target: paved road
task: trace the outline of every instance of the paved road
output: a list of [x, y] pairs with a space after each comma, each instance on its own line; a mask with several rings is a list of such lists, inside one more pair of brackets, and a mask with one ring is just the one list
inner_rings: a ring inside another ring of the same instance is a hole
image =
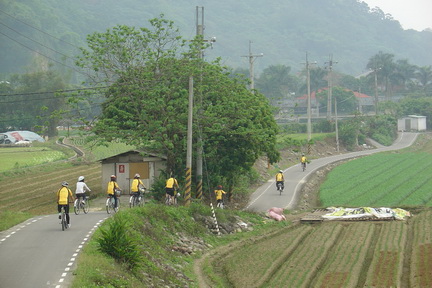
[[[90, 210], [89, 214], [74, 215], [73, 208], [71, 204], [71, 228], [65, 231], [61, 230], [60, 222], [58, 218], [58, 214], [36, 217], [22, 223], [6, 231], [0, 232], [0, 288], [24, 288], [57, 287], [55, 288], [67, 287], [70, 283], [72, 270], [75, 268], [77, 256], [94, 231], [108, 216], [107, 212]], [[52, 209], [57, 209], [54, 204]]]
[[307, 170], [303, 172], [299, 164], [293, 166], [285, 170], [284, 169], [285, 188], [281, 196], [276, 190], [275, 180], [271, 179], [259, 188], [252, 194], [250, 202], [246, 208], [246, 210], [259, 212], [264, 212], [273, 207], [279, 207], [287, 209], [293, 209], [298, 201], [298, 194], [309, 175], [310, 175], [320, 168], [326, 165], [342, 160], [375, 153], [379, 152], [396, 150], [404, 148], [412, 145], [417, 137], [418, 133], [401, 132], [398, 136], [398, 139], [389, 147], [381, 146], [376, 149], [373, 149], [350, 153], [331, 156], [323, 158], [315, 159], [307, 166]]

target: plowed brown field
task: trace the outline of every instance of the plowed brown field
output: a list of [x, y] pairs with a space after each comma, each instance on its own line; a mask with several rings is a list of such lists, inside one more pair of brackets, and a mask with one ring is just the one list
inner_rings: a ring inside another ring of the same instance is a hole
[[207, 256], [206, 262], [212, 271], [204, 273], [213, 277], [205, 277], [200, 286], [220, 287], [333, 287], [432, 287], [432, 212], [427, 209], [405, 221], [373, 222], [323, 222], [319, 224], [293, 224], [270, 235], [233, 244], [222, 253], [217, 253], [212, 256]]

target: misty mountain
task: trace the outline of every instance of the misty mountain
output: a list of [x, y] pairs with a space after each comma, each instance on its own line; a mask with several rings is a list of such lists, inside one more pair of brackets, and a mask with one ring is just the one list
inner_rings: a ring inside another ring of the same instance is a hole
[[303, 68], [307, 51], [309, 61], [317, 61], [317, 65], [324, 66], [330, 55], [338, 62], [334, 69], [347, 74], [358, 75], [365, 71], [369, 58], [381, 51], [395, 55], [395, 59], [406, 59], [412, 64], [420, 66], [432, 65], [432, 31], [404, 30], [398, 21], [378, 9], [371, 9], [365, 2], [353, 0], [279, 0], [267, 1], [257, 0], [215, 1], [203, 0], [199, 1], [173, 0], [148, 1], [144, 0], [79, 0], [69, 1], [47, 0], [25, 0], [21, 1], [3, 0], [0, 4], [0, 54], [1, 60], [0, 75], [23, 72], [44, 59], [66, 70], [74, 68], [73, 57], [79, 53], [78, 47], [85, 46], [86, 35], [96, 32], [103, 32], [108, 28], [119, 24], [140, 27], [149, 27], [148, 20], [163, 14], [166, 19], [173, 20], [186, 40], [196, 35], [196, 24], [204, 24], [205, 39], [216, 37], [216, 43], [205, 51], [205, 57], [209, 60], [221, 57], [223, 63], [234, 68], [249, 68], [248, 55], [264, 55], [255, 59], [255, 71], [258, 73], [270, 65], [279, 64], [290, 66], [295, 73]]

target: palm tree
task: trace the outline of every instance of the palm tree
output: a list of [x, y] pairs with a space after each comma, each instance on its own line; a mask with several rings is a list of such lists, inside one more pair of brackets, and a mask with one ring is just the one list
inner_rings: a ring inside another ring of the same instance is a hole
[[[385, 53], [381, 51], [379, 53], [370, 58], [366, 68], [376, 71], [377, 75], [378, 81], [384, 88], [385, 94], [387, 99], [391, 96], [391, 76], [394, 72], [395, 68], [395, 64], [393, 60], [394, 56], [393, 54]], [[372, 72], [370, 77], [373, 77]]]
[[394, 67], [394, 71], [391, 76], [391, 83], [397, 84], [400, 85], [403, 90], [407, 90], [408, 85], [412, 82], [415, 77], [416, 67], [416, 66], [409, 63], [408, 60], [397, 60], [395, 65]]
[[415, 73], [416, 79], [421, 89], [424, 94], [424, 96], [430, 96], [432, 89], [432, 66], [424, 66], [422, 67], [418, 67], [417, 71]]

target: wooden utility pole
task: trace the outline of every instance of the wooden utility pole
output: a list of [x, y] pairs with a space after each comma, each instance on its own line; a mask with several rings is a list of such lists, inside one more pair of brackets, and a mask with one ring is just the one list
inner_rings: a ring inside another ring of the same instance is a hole
[[249, 55], [243, 56], [241, 57], [247, 57], [249, 62], [249, 67], [250, 85], [250, 90], [253, 91], [254, 89], [254, 61], [255, 61], [257, 57], [263, 57], [264, 54], [262, 53], [257, 55], [253, 55], [251, 49], [251, 47], [252, 41], [249, 41]]

